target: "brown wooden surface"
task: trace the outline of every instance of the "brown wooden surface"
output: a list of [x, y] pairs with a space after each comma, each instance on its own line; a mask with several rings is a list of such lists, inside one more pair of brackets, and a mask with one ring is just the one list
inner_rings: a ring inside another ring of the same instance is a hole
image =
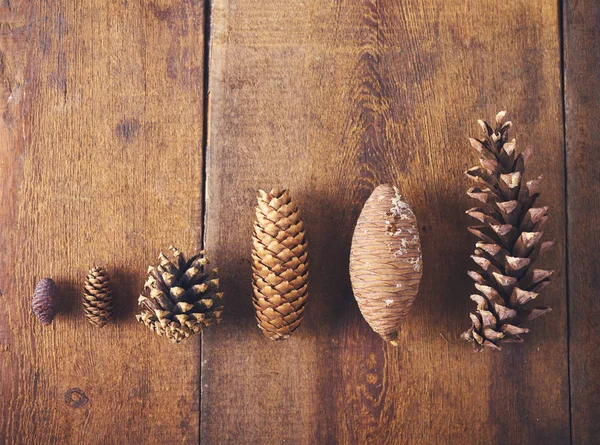
[[598, 249], [600, 245], [600, 211], [599, 207], [600, 187], [600, 161], [598, 154], [600, 147], [597, 131], [600, 120], [600, 3], [593, 0], [565, 1], [564, 17], [565, 37], [565, 110], [567, 187], [568, 203], [568, 249], [570, 360], [572, 434], [573, 444], [591, 444], [600, 442], [600, 350], [593, 345], [600, 334], [600, 266]]
[[[528, 0], [497, 2], [425, 0], [339, 0], [85, 1], [0, 0], [0, 347], [0, 443], [33, 444], [201, 443], [206, 444], [592, 444], [598, 441], [598, 330], [597, 202], [600, 166], [596, 160], [600, 8], [591, 0], [558, 1]], [[479, 133], [475, 118], [489, 118], [507, 108], [519, 146], [534, 145], [536, 162], [527, 174], [546, 177], [541, 202], [552, 207], [547, 236], [558, 242], [542, 263], [558, 272], [539, 298], [555, 312], [534, 321], [523, 345], [506, 346], [503, 353], [474, 354], [458, 337], [469, 324], [471, 282], [465, 274], [475, 239], [465, 230], [469, 220], [464, 211], [475, 204], [464, 193], [471, 184], [462, 172], [477, 161], [466, 139]], [[352, 296], [348, 274], [350, 242], [356, 218], [373, 188], [384, 181], [398, 185], [418, 217], [424, 260], [423, 283], [396, 349], [386, 345], [363, 321]], [[249, 256], [256, 189], [287, 185], [303, 213], [310, 248], [311, 280], [306, 318], [290, 339], [276, 344], [262, 336], [252, 317]], [[223, 323], [176, 347], [135, 323], [136, 304], [148, 264], [171, 243], [189, 252], [201, 246], [203, 229], [211, 260], [220, 268], [227, 310]], [[88, 268], [95, 263], [105, 265], [114, 279], [116, 320], [99, 331], [84, 320], [79, 295]], [[30, 300], [36, 281], [53, 276], [62, 292], [61, 310], [52, 326], [43, 328], [31, 313]], [[210, 28], [210, 70], [205, 73], [204, 32]], [[204, 73], [209, 78], [209, 113], [204, 117]], [[203, 125], [210, 131], [203, 167]], [[565, 93], [563, 98], [561, 53], [564, 49]]]
[[[220, 328], [204, 334], [201, 443], [335, 443], [412, 444], [450, 443], [563, 444], [569, 442], [569, 417], [564, 258], [564, 165], [561, 84], [559, 12], [556, 3], [530, 0], [503, 2], [385, 1], [359, 2], [214, 0], [210, 74], [211, 115], [208, 160], [206, 245], [221, 267], [230, 317]], [[474, 241], [467, 233], [464, 211], [474, 204], [464, 195], [469, 184], [462, 172], [475, 161], [466, 138], [477, 133], [476, 117], [492, 118], [495, 112], [506, 108], [515, 122], [519, 145], [535, 144], [537, 164], [528, 174], [545, 174], [544, 202], [555, 210], [547, 232], [558, 244], [545, 260], [558, 270], [553, 286], [540, 298], [555, 309], [552, 315], [535, 321], [524, 345], [506, 348], [505, 354], [474, 354], [457, 338], [468, 323], [470, 285], [465, 274]], [[386, 347], [361, 318], [348, 285], [348, 256], [353, 227], [362, 205], [374, 187], [383, 182], [397, 183], [420, 221], [424, 260], [423, 284], [397, 349]], [[255, 326], [250, 299], [250, 273], [248, 260], [255, 189], [280, 185], [289, 186], [304, 214], [310, 248], [311, 273], [310, 298], [302, 327], [285, 344], [266, 341]]]
[[[134, 316], [147, 265], [172, 242], [189, 251], [200, 244], [202, 189], [203, 5], [171, 1], [140, 7], [139, 2], [12, 1], [1, 2], [0, 25], [0, 176], [2, 180], [0, 211], [1, 290], [0, 319], [0, 443], [45, 444], [196, 443], [199, 432], [199, 339], [180, 349], [137, 325]], [[89, 324], [81, 310], [80, 293], [88, 268], [94, 263], [106, 265], [115, 282], [116, 320], [99, 331]], [[54, 278], [62, 294], [61, 309], [52, 326], [44, 327], [33, 317], [29, 302], [36, 282], [47, 275]]]

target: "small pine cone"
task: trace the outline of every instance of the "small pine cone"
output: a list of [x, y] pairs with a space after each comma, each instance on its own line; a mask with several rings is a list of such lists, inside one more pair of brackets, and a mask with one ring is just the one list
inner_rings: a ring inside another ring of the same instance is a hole
[[176, 343], [198, 333], [213, 322], [219, 323], [224, 308], [218, 304], [224, 294], [219, 291], [218, 269], [208, 270], [207, 265], [209, 261], [204, 250], [187, 260], [179, 250], [171, 246], [174, 256], [172, 261], [161, 253], [159, 257], [160, 263], [157, 267], [149, 267], [148, 272], [149, 276], [144, 286], [144, 291], [137, 301], [142, 308], [142, 313], [136, 316], [137, 320], [158, 334], [167, 338]]
[[32, 304], [33, 311], [43, 325], [50, 325], [58, 309], [58, 291], [55, 282], [50, 278], [45, 278], [40, 280], [35, 289]]
[[252, 258], [253, 305], [255, 309], [258, 326], [267, 337], [273, 340], [287, 339], [302, 321], [307, 296], [308, 272], [308, 247], [302, 221], [297, 207], [287, 190], [272, 189], [269, 193], [259, 190], [258, 203], [254, 228]]
[[372, 329], [393, 346], [398, 346], [398, 334], [413, 304], [419, 288], [422, 272], [422, 258], [417, 220], [408, 203], [404, 201], [398, 189], [388, 184], [377, 186], [366, 202], [358, 219], [353, 235], [349, 266], [351, 283], [356, 301], [363, 316]]
[[83, 291], [83, 296], [82, 300], [85, 314], [89, 321], [94, 325], [101, 328], [111, 319], [113, 310], [113, 302], [111, 289], [109, 288], [110, 280], [107, 271], [102, 267], [93, 267], [87, 275]]
[[550, 311], [549, 307], [532, 307], [533, 300], [537, 298], [541, 289], [548, 285], [553, 271], [533, 268], [535, 261], [552, 245], [554, 241], [542, 241], [544, 225], [548, 218], [548, 207], [534, 207], [539, 194], [541, 178], [525, 181], [524, 176], [525, 168], [531, 157], [530, 148], [517, 155], [515, 139], [509, 140], [508, 132], [512, 125], [511, 121], [505, 121], [505, 112], [499, 112], [494, 127], [483, 121], [478, 121], [483, 131], [483, 139], [470, 139], [471, 146], [479, 153], [480, 165], [465, 172], [477, 185], [469, 189], [467, 194], [482, 203], [480, 207], [470, 209], [466, 213], [480, 222], [480, 225], [468, 227], [469, 231], [479, 238], [472, 258], [478, 269], [468, 272], [478, 292], [470, 297], [477, 305], [476, 311], [470, 314], [471, 326], [461, 337], [473, 343], [477, 352], [485, 347], [499, 350], [502, 343], [523, 341], [521, 335], [530, 332], [522, 324]]

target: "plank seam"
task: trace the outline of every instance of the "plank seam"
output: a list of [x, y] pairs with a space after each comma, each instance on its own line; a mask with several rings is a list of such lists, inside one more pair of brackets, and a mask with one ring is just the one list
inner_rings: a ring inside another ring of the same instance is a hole
[[566, 57], [565, 38], [565, 34], [567, 26], [566, 17], [567, 16], [566, 9], [567, 0], [558, 0], [558, 21], [560, 53], [560, 79], [563, 133], [563, 153], [565, 212], [564, 211], [565, 231], [565, 282], [566, 300], [565, 304], [566, 310], [566, 327], [567, 341], [566, 345], [567, 355], [567, 372], [568, 394], [569, 426], [569, 430], [570, 444], [573, 444], [573, 421], [572, 398], [571, 371], [571, 355], [570, 344], [571, 340], [570, 319], [570, 310], [569, 263], [569, 238], [568, 173], [567, 138], [566, 99], [566, 75], [565, 71], [566, 67], [565, 61]]
[[[206, 242], [205, 242], [207, 231], [207, 193], [208, 185], [207, 162], [207, 153], [209, 145], [210, 113], [209, 71], [210, 67], [211, 24], [212, 10], [212, 4], [211, 0], [204, 0], [204, 6], [203, 17], [204, 21], [203, 26], [203, 34], [204, 38], [203, 45], [203, 107], [202, 158], [202, 207], [201, 214], [202, 226], [201, 249], [205, 248]], [[198, 420], [198, 444], [202, 443], [202, 402], [203, 380], [203, 367], [205, 343], [204, 340], [204, 333], [202, 330], [200, 342], [200, 356], [199, 373], [200, 371], [198, 398], [199, 413]]]

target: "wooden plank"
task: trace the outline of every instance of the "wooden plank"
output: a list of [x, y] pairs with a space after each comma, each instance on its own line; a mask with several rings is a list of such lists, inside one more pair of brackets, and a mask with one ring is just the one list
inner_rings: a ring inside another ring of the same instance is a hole
[[[556, 3], [530, 0], [479, 3], [432, 0], [350, 2], [305, 0], [214, 0], [210, 64], [210, 138], [207, 156], [207, 196], [206, 245], [221, 269], [228, 311], [221, 327], [204, 333], [201, 443], [345, 443], [398, 443], [565, 444], [569, 439], [564, 260], [564, 174], [560, 71], [559, 20]], [[462, 172], [476, 161], [465, 138], [477, 133], [476, 118], [489, 116], [506, 107], [515, 123], [520, 146], [535, 144], [538, 160], [529, 175], [545, 174], [544, 202], [554, 209], [548, 233], [558, 244], [545, 261], [558, 271], [554, 284], [541, 298], [556, 311], [534, 323], [526, 344], [507, 348], [503, 354], [474, 354], [457, 338], [468, 324], [471, 286], [465, 274], [474, 241], [467, 233], [465, 210], [474, 204], [464, 195], [469, 185]], [[374, 186], [387, 180], [398, 184], [420, 220], [425, 265], [422, 289], [397, 349], [385, 346], [361, 319], [352, 297], [348, 275], [348, 257], [353, 226], [363, 204]], [[302, 327], [282, 344], [266, 340], [255, 326], [251, 301], [249, 254], [255, 189], [281, 185], [290, 188], [304, 214], [310, 248], [311, 273], [310, 300]]]
[[598, 197], [600, 193], [600, 161], [597, 155], [600, 145], [596, 135], [600, 114], [598, 99], [600, 95], [600, 79], [598, 72], [600, 65], [600, 3], [593, 1], [581, 0], [564, 2], [565, 109], [565, 121], [567, 157], [568, 232], [569, 334], [572, 432], [572, 442], [578, 444], [596, 444], [600, 437], [600, 352], [593, 345], [600, 332], [600, 302], [598, 298], [600, 267], [598, 260], [600, 213], [598, 206]]
[[[0, 92], [2, 112], [0, 120], [0, 175], [3, 179], [0, 209], [1, 290], [0, 319], [0, 443], [197, 443], [199, 431], [199, 338], [178, 347], [154, 335], [136, 322], [137, 300], [148, 264], [173, 242], [186, 251], [199, 248], [202, 224], [203, 3], [191, 2], [120, 2], [18, 1], [2, 2], [0, 29]], [[106, 265], [113, 278], [117, 310], [115, 322], [98, 331], [83, 318], [79, 294], [88, 268], [95, 263]], [[33, 317], [29, 302], [37, 280], [46, 276], [54, 277], [61, 293], [61, 309], [52, 326], [44, 327]]]

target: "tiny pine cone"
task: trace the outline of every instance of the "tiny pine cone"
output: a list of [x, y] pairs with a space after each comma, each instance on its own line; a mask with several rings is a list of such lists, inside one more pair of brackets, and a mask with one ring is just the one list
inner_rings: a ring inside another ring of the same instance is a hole
[[36, 287], [32, 301], [33, 312], [43, 325], [48, 325], [52, 323], [53, 319], [56, 314], [58, 306], [58, 291], [55, 282], [50, 278], [45, 278], [40, 280]]

